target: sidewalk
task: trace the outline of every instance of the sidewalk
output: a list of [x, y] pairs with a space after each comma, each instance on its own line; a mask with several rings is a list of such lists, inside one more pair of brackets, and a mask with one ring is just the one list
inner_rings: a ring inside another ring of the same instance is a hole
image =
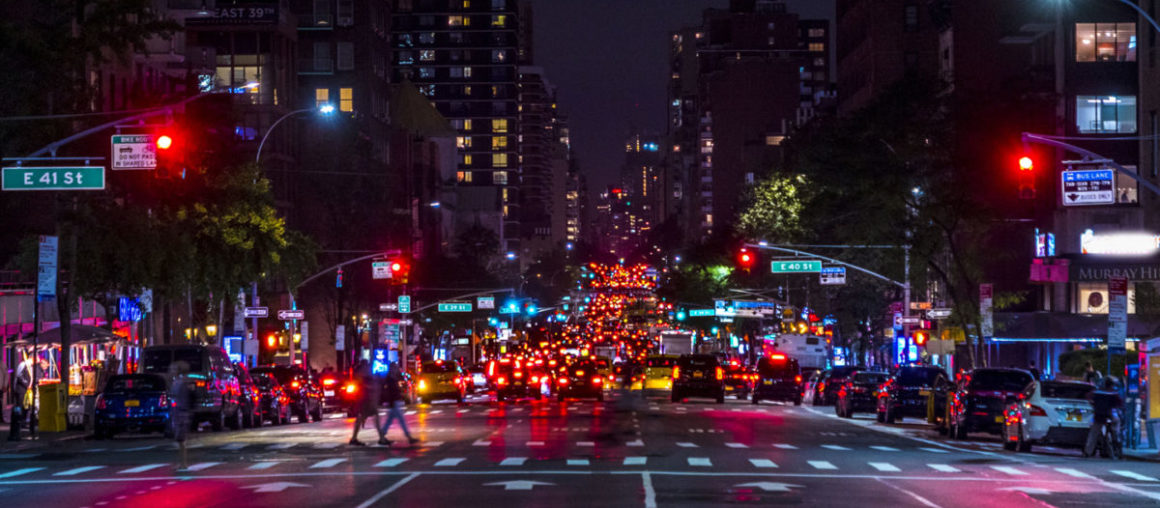
[[1160, 462], [1160, 449], [1153, 447], [1149, 449], [1148, 437], [1146, 432], [1141, 437], [1141, 441], [1137, 449], [1124, 448], [1124, 456], [1136, 460], [1141, 460], [1155, 462]]
[[5, 406], [0, 411], [2, 411], [4, 423], [0, 424], [0, 451], [8, 449], [19, 448], [27, 448], [32, 443], [48, 444], [48, 443], [82, 439], [86, 437], [87, 433], [82, 430], [69, 430], [62, 432], [48, 432], [38, 431], [37, 439], [33, 440], [30, 438], [27, 427], [22, 427], [21, 432], [22, 439], [18, 441], [8, 441], [7, 439], [9, 434], [11, 418], [11, 406]]

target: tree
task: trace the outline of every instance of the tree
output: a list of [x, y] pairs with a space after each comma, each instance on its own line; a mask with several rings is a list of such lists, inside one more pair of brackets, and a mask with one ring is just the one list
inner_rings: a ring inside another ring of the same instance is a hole
[[498, 235], [492, 230], [477, 222], [457, 235], [453, 248], [453, 253], [463, 263], [478, 267], [488, 267], [492, 262], [500, 250], [500, 243]]
[[746, 237], [755, 240], [759, 239], [778, 242], [794, 240], [804, 232], [801, 214], [804, 208], [810, 192], [807, 178], [802, 174], [792, 175], [774, 173], [762, 180], [750, 190], [744, 207], [738, 218], [736, 230]]

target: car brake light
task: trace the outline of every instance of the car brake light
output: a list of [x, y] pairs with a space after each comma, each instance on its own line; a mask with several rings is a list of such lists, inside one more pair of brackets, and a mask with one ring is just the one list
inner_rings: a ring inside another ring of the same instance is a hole
[[819, 382], [817, 386], [817, 391], [820, 392], [824, 391], [826, 384], [825, 386], [825, 382]]
[[504, 376], [500, 376], [497, 380], [497, 384], [500, 385], [506, 385], [507, 381], [507, 380]]
[[773, 354], [769, 357], [773, 360], [783, 361], [787, 358], [785, 354], [781, 354], [780, 353], [776, 354]]
[[202, 380], [197, 380], [199, 381], [195, 381], [195, 387], [200, 388], [205, 388], [206, 386], [206, 381]]
[[331, 378], [327, 378], [322, 380], [322, 384], [325, 386], [331, 386], [335, 384], [336, 380]]
[[602, 383], [602, 379], [598, 376], [592, 379], [593, 384], [594, 384], [598, 385]]
[[531, 382], [534, 383], [538, 383], [539, 381], [539, 376], [532, 376], [531, 378]]
[[107, 404], [106, 399], [104, 399], [103, 395], [99, 395], [96, 402], [96, 409], [100, 410], [104, 410], [107, 408]]
[[577, 370], [575, 374], [577, 375], [575, 376], [581, 377], [585, 375], [585, 372], [582, 370]]
[[351, 394], [355, 393], [357, 390], [357, 385], [353, 383], [350, 383], [345, 386], [345, 389], [346, 393]]
[[292, 381], [291, 383], [291, 387], [296, 389], [300, 387], [300, 383], [297, 381]]
[[677, 380], [680, 376], [680, 370], [679, 366], [674, 366], [672, 369], [672, 378]]
[[161, 394], [158, 401], [158, 407], [163, 408], [168, 408], [169, 406], [169, 402], [168, 398], [166, 394]]
[[494, 360], [493, 362], [489, 362], [487, 375], [489, 378], [494, 376], [495, 364]]
[[518, 371], [513, 374], [513, 375], [515, 378], [519, 378], [523, 377], [523, 373]]
[[717, 366], [716, 371], [716, 379], [719, 380], [723, 380], [724, 376], [724, 372], [722, 368]]
[[569, 381], [568, 380], [567, 378], [563, 377], [562, 377], [558, 379], [558, 383], [561, 385], [567, 385]]
[[418, 387], [419, 390], [426, 390], [427, 388], [427, 384], [425, 380], [419, 380]]
[[795, 382], [800, 383], [802, 380], [802, 376], [800, 375], [798, 375], [794, 377]]
[[1042, 408], [1034, 405], [1030, 405], [1030, 416], [1037, 416], [1046, 417], [1047, 415], [1046, 411]]

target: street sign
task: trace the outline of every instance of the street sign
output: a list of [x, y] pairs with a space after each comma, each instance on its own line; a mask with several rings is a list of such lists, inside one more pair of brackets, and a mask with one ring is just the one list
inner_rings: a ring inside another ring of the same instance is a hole
[[921, 319], [916, 316], [904, 316], [896, 312], [893, 317], [893, 323], [895, 328], [900, 328], [906, 325], [917, 325], [921, 323]]
[[790, 260], [786, 261], [771, 261], [771, 269], [772, 273], [818, 273], [822, 271], [822, 262], [819, 260]]
[[819, 281], [821, 285], [841, 285], [846, 283], [846, 267], [836, 266], [838, 267], [825, 267], [821, 269], [819, 276]]
[[1113, 277], [1109, 279], [1108, 326], [1108, 341], [1107, 346], [1110, 351], [1123, 351], [1125, 347], [1127, 323], [1127, 290], [1128, 282], [1126, 277]]
[[245, 318], [264, 318], [268, 317], [268, 307], [245, 307], [243, 312]]
[[390, 263], [386, 261], [374, 261], [372, 264], [372, 275], [373, 279], [392, 279], [392, 273], [390, 269]]
[[398, 305], [394, 303], [383, 303], [379, 305], [379, 309], [381, 312], [394, 311], [398, 310]]
[[687, 317], [711, 317], [715, 315], [715, 309], [691, 309], [687, 311]]
[[305, 318], [305, 313], [303, 309], [298, 309], [294, 310], [279, 310], [277, 314], [278, 318], [285, 321], [290, 320], [301, 320]]
[[476, 303], [478, 309], [495, 309], [495, 297], [478, 297]]
[[110, 138], [112, 143], [111, 158], [111, 170], [149, 170], [156, 169], [156, 148], [154, 136], [150, 134], [139, 134], [135, 135], [114, 135]]
[[411, 313], [411, 297], [407, 295], [400, 295], [397, 300], [398, 311], [401, 313]]
[[58, 248], [58, 236], [39, 236], [38, 263], [37, 294], [38, 300], [53, 299], [56, 295]]
[[933, 307], [931, 302], [910, 302], [910, 310], [928, 310]]
[[952, 313], [952, 308], [931, 308], [926, 313], [927, 318], [933, 320], [939, 320], [948, 318]]
[[1115, 191], [1115, 171], [1108, 169], [1098, 170], [1078, 170], [1061, 172], [1062, 186], [1062, 201], [1065, 206], [1077, 206], [1115, 204], [1116, 200]]
[[472, 312], [472, 304], [469, 302], [447, 302], [447, 303], [438, 303], [438, 312]]
[[986, 338], [993, 337], [994, 330], [993, 321], [993, 285], [989, 283], [984, 284], [980, 284], [979, 294], [980, 298], [981, 330], [981, 335]]
[[78, 167], [2, 167], [2, 177], [0, 183], [1, 190], [20, 191], [77, 190], [105, 190], [105, 168], [101, 166], [82, 166]]

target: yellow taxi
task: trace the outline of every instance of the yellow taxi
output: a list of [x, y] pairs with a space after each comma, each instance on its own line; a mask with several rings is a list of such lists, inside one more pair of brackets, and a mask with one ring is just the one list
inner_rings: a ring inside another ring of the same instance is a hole
[[605, 356], [595, 356], [591, 358], [595, 364], [598, 375], [602, 378], [605, 388], [611, 388], [613, 385], [613, 373], [611, 360]]
[[643, 391], [668, 391], [672, 389], [672, 371], [677, 362], [679, 355], [649, 355], [645, 361], [645, 365], [643, 387]]
[[467, 376], [461, 371], [457, 365], [451, 362], [435, 361], [422, 364], [414, 382], [416, 396], [419, 403], [430, 402], [441, 399], [454, 399], [462, 404], [466, 390]]

